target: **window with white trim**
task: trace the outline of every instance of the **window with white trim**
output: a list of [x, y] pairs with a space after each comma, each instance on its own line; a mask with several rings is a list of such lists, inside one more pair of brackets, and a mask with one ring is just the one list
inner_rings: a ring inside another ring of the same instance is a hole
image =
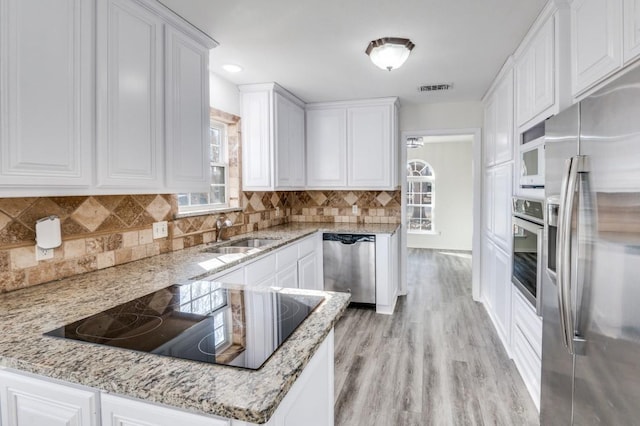
[[229, 207], [228, 198], [228, 168], [227, 125], [221, 122], [211, 121], [210, 128], [210, 135], [209, 156], [211, 171], [210, 192], [186, 193], [178, 194], [178, 205], [180, 213], [209, 210], [221, 209]]
[[413, 233], [431, 233], [435, 232], [434, 220], [435, 184], [435, 176], [432, 168], [427, 162], [417, 159], [408, 161], [407, 166], [407, 208], [408, 232]]

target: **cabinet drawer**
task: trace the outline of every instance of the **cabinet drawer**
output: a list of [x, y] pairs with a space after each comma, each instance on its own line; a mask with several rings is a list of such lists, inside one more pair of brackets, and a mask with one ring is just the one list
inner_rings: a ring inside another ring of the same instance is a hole
[[212, 280], [224, 283], [237, 284], [244, 284], [244, 268], [239, 268], [235, 270], [230, 272], [225, 272], [217, 276]]
[[315, 233], [313, 236], [305, 238], [297, 244], [299, 249], [298, 254], [298, 260], [304, 257], [315, 250], [317, 243], [317, 239], [316, 241], [317, 236]]
[[541, 377], [541, 360], [537, 355], [527, 340], [518, 326], [513, 326], [512, 347], [513, 357], [519, 372], [522, 377], [529, 392], [537, 407], [539, 405]]
[[522, 296], [517, 288], [513, 287], [514, 296], [513, 301], [513, 317], [515, 326], [519, 328], [523, 336], [534, 351], [537, 357], [541, 359], [542, 333], [542, 319], [536, 315], [535, 310], [527, 300]]
[[255, 285], [260, 282], [271, 276], [275, 275], [276, 268], [275, 255], [271, 255], [256, 261], [246, 266], [245, 271], [245, 281], [247, 285]]
[[298, 259], [298, 244], [292, 244], [280, 250], [276, 254], [276, 267], [279, 272], [286, 268], [296, 263]]

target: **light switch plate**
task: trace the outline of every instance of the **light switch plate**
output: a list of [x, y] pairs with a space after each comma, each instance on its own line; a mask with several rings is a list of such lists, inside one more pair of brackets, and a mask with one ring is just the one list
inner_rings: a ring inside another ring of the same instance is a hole
[[157, 222], [153, 223], [153, 239], [155, 239], [164, 238], [168, 236], [168, 222], [166, 221], [160, 221], [162, 222]]
[[357, 205], [353, 205], [352, 208], [352, 214], [356, 214], [357, 216], [358, 212], [358, 207]]
[[278, 207], [276, 207], [275, 212], [275, 216], [278, 217], [280, 216], [280, 208]]
[[51, 259], [53, 259], [54, 255], [54, 249], [45, 249], [41, 248], [36, 245], [35, 247], [36, 261], [46, 260]]

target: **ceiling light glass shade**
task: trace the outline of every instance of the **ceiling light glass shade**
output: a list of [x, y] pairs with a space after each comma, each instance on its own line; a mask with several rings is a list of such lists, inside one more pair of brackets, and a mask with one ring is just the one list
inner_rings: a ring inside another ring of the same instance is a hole
[[400, 38], [387, 37], [372, 41], [371, 41], [366, 50], [366, 54], [370, 56], [371, 61], [377, 66], [382, 69], [390, 71], [393, 69], [399, 68], [407, 59], [411, 51], [415, 45], [408, 39]]
[[232, 64], [225, 64], [221, 66], [223, 67], [222, 68], [228, 72], [232, 73], [236, 73], [241, 71], [244, 69], [238, 65]]
[[424, 145], [423, 138], [421, 137], [408, 137], [406, 141], [406, 144], [407, 148], [416, 148], [421, 147]]

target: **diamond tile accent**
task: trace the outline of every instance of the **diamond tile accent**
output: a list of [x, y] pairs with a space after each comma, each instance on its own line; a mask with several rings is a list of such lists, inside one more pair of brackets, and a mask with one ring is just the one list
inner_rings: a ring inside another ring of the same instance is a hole
[[4, 199], [0, 199], [0, 209], [12, 217], [17, 217], [26, 209], [36, 202], [39, 198], [8, 198]]
[[131, 226], [144, 209], [130, 196], [126, 196], [118, 205], [114, 210], [113, 213], [121, 219], [126, 225]]
[[81, 204], [71, 216], [76, 222], [91, 231], [95, 231], [110, 214], [110, 212], [93, 198], [91, 197]]
[[12, 219], [4, 213], [0, 212], [0, 230], [4, 228], [6, 225], [10, 223]]
[[378, 194], [376, 198], [380, 203], [382, 206], [386, 206], [393, 198], [385, 191], [383, 191]]
[[60, 207], [49, 198], [41, 198], [27, 209], [23, 211], [17, 219], [23, 224], [29, 228], [35, 230], [35, 224], [37, 220], [51, 215], [55, 215], [61, 217], [65, 217], [66, 215]]
[[353, 192], [350, 192], [342, 198], [350, 205], [352, 205], [356, 203], [358, 199], [358, 195], [357, 197]]
[[277, 193], [274, 192], [271, 197], [271, 202], [272, 206], [277, 207], [281, 207], [282, 205], [280, 201], [280, 198]]
[[167, 217], [171, 210], [170, 204], [162, 197], [158, 195], [148, 204], [145, 210], [157, 221], [167, 220]]
[[265, 210], [265, 208], [258, 193], [253, 193], [250, 199], [249, 200], [249, 204], [250, 204], [254, 211], [261, 211]]

